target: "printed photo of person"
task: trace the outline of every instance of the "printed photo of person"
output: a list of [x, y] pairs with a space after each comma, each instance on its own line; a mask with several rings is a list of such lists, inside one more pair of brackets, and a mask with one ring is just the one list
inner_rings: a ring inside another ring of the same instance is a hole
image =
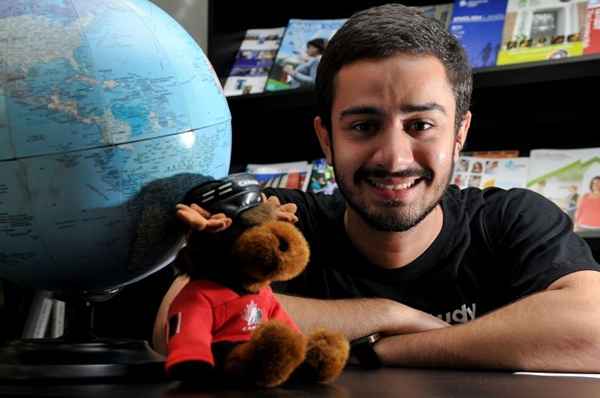
[[483, 171], [483, 165], [481, 161], [477, 161], [472, 164], [471, 172], [477, 174], [481, 174]]
[[574, 226], [576, 231], [581, 231], [593, 229], [600, 229], [600, 175], [593, 176], [589, 183], [589, 191], [580, 196], [575, 215]]
[[467, 172], [469, 169], [469, 160], [462, 158], [461, 158], [458, 163], [456, 172]]
[[497, 170], [499, 163], [497, 160], [492, 160], [490, 161], [486, 161], [485, 172], [487, 174], [494, 174], [498, 171]]
[[571, 185], [567, 188], [568, 190], [568, 194], [565, 201], [566, 205], [565, 206], [565, 211], [573, 221], [574, 220], [576, 208], [579, 201], [579, 187], [576, 185]]
[[469, 187], [479, 187], [481, 183], [481, 176], [479, 175], [474, 175], [470, 176], [468, 184]]
[[453, 184], [459, 187], [460, 188], [464, 188], [466, 184], [465, 183], [465, 176], [462, 174], [457, 174], [454, 176], [453, 183]]
[[295, 67], [289, 64], [284, 67], [284, 72], [286, 72], [288, 76], [290, 85], [292, 87], [309, 86], [313, 86], [315, 81], [318, 66], [322, 55], [328, 43], [328, 40], [323, 38], [316, 38], [307, 42], [306, 47], [306, 52], [302, 56], [303, 63], [299, 64]]

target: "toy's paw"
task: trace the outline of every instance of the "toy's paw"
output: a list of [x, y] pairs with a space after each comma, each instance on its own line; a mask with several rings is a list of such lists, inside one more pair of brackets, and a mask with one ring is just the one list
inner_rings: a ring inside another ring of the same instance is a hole
[[331, 382], [340, 375], [348, 359], [350, 347], [348, 342], [342, 333], [338, 333], [324, 330], [318, 330], [309, 336], [305, 361], [297, 370], [294, 379], [301, 381]]
[[270, 387], [275, 387], [286, 381], [294, 370], [304, 361], [307, 343], [306, 337], [296, 332], [287, 326], [277, 321], [270, 321], [258, 327], [252, 336], [251, 340], [236, 347], [228, 356], [225, 366], [225, 373], [252, 382], [259, 386]]

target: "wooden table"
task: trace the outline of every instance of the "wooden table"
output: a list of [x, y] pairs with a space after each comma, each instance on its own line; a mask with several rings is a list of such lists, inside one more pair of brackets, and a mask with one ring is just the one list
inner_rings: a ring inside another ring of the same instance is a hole
[[451, 397], [494, 398], [492, 397], [531, 398], [540, 397], [596, 398], [600, 397], [600, 379], [595, 379], [580, 377], [545, 377], [513, 374], [508, 372], [495, 372], [405, 369], [394, 369], [390, 368], [372, 371], [350, 368], [333, 384], [286, 387], [271, 389], [216, 390], [187, 389], [175, 382], [85, 384], [81, 383], [61, 384], [40, 383], [35, 385], [13, 384], [0, 384], [0, 396], [73, 397], [122, 397], [143, 398], [166, 397], [178, 398], [205, 397], [333, 397], [337, 398], [354, 397]]

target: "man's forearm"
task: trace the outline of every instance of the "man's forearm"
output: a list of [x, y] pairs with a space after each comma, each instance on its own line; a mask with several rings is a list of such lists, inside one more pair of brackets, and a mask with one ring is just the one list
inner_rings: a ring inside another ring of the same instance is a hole
[[318, 328], [325, 328], [343, 332], [350, 340], [376, 332], [381, 332], [389, 334], [412, 333], [449, 326], [445, 322], [433, 316], [393, 301], [379, 298], [334, 300], [322, 300], [296, 297], [278, 294], [277, 298], [286, 310], [293, 318], [303, 332], [307, 333]]
[[575, 290], [571, 286], [535, 294], [469, 323], [442, 329], [387, 337], [380, 341], [375, 348], [382, 361], [388, 365], [428, 367], [466, 367], [561, 371], [600, 372], [600, 304], [597, 299], [598, 294], [590, 290]]

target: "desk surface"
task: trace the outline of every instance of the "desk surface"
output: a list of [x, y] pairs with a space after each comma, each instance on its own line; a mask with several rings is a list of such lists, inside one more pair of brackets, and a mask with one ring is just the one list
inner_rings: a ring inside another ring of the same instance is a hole
[[265, 389], [206, 391], [195, 389], [184, 389], [177, 383], [131, 384], [120, 383], [114, 384], [64, 384], [27, 386], [23, 385], [0, 385], [0, 396], [73, 397], [123, 397], [144, 398], [167, 397], [171, 398], [238, 397], [333, 397], [337, 398], [354, 397], [400, 397], [404, 398], [419, 397], [471, 397], [475, 398], [506, 397], [516, 398], [523, 397], [531, 398], [540, 397], [548, 398], [559, 397], [596, 398], [600, 397], [600, 379], [577, 377], [555, 377], [520, 375], [498, 372], [485, 372], [403, 369], [384, 369], [373, 371], [365, 371], [358, 369], [347, 369], [341, 377], [333, 384]]

